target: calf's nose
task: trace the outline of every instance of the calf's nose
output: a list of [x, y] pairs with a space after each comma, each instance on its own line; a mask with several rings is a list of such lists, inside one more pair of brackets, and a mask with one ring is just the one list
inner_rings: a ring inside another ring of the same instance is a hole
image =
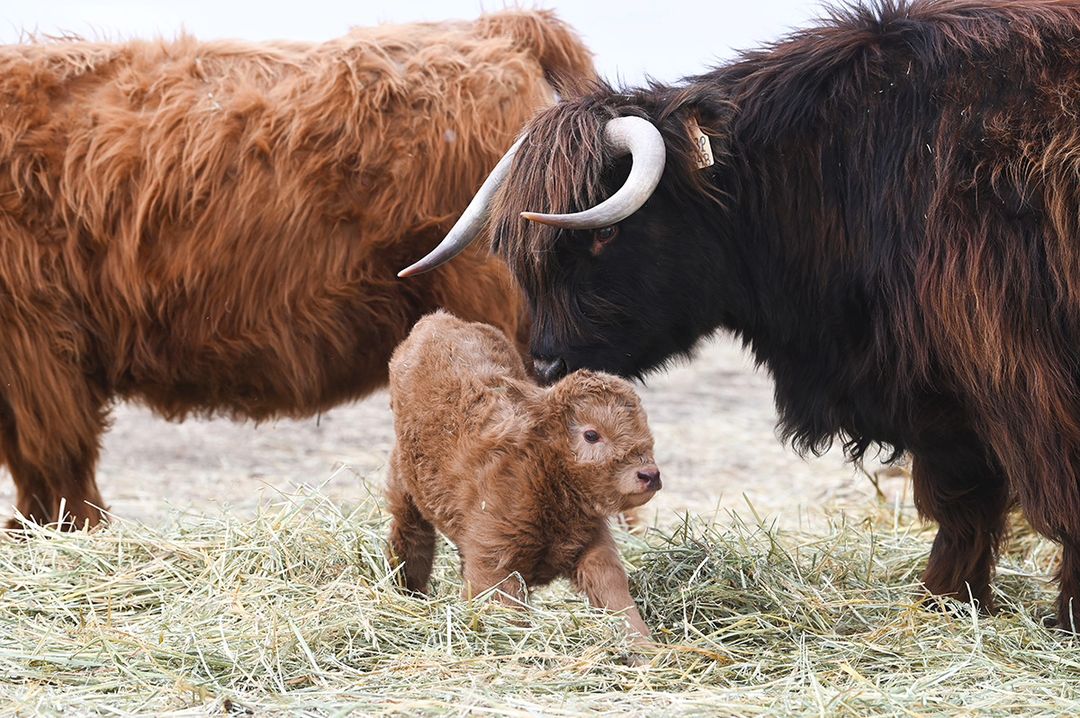
[[645, 490], [656, 491], [660, 489], [662, 485], [659, 468], [655, 467], [648, 467], [637, 472], [637, 476], [645, 486]]
[[546, 384], [552, 383], [563, 377], [567, 372], [567, 367], [563, 357], [545, 357], [534, 355], [533, 360], [534, 369], [537, 376]]

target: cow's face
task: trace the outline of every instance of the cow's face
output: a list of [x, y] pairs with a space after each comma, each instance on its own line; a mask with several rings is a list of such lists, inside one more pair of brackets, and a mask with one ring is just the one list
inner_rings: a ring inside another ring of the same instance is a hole
[[690, 222], [681, 203], [674, 202], [662, 185], [644, 207], [617, 224], [593, 230], [562, 230], [552, 246], [554, 251], [541, 278], [520, 277], [534, 315], [531, 351], [538, 376], [547, 383], [582, 367], [630, 377], [639, 377], [690, 350], [701, 333], [702, 318], [713, 298], [706, 268], [715, 262], [704, 244], [708, 242]]
[[707, 174], [700, 172], [684, 115], [659, 119], [625, 114], [611, 120], [599, 107], [584, 101], [555, 108], [534, 120], [493, 205], [492, 247], [506, 260], [526, 294], [533, 313], [532, 352], [537, 375], [547, 383], [581, 367], [637, 378], [690, 351], [697, 340], [715, 327], [721, 244], [715, 233], [719, 211]]
[[717, 288], [724, 286], [727, 267], [718, 256], [723, 241], [717, 236], [718, 216], [713, 172], [699, 173], [699, 152], [688, 131], [689, 118], [698, 116], [696, 107], [676, 113], [661, 113], [647, 106], [646, 98], [601, 93], [558, 105], [538, 114], [489, 177], [469, 208], [436, 250], [401, 273], [403, 277], [431, 269], [450, 259], [489, 227], [494, 251], [504, 258], [528, 297], [534, 320], [531, 347], [538, 376], [549, 383], [580, 367], [636, 378], [691, 350], [696, 341], [717, 326]]

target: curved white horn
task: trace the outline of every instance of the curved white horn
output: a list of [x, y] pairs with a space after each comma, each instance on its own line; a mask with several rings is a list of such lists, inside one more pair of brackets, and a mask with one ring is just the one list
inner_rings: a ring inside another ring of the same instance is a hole
[[637, 211], [652, 195], [662, 176], [666, 160], [666, 146], [660, 131], [649, 121], [639, 117], [627, 116], [610, 119], [605, 126], [605, 136], [615, 149], [618, 157], [629, 154], [633, 157], [631, 170], [624, 185], [610, 197], [594, 207], [576, 213], [564, 214], [547, 214], [522, 211], [521, 216], [528, 220], [567, 229], [594, 229], [614, 225]]
[[514, 156], [524, 141], [523, 137], [516, 141], [500, 160], [479, 189], [458, 220], [443, 240], [427, 255], [408, 267], [398, 272], [397, 276], [402, 278], [417, 275], [434, 269], [449, 261], [463, 251], [477, 238], [488, 217], [493, 196], [505, 179], [508, 173]]

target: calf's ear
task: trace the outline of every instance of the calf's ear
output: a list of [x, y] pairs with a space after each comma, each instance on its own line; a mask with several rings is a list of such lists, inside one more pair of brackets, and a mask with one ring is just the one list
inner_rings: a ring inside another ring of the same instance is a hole
[[570, 417], [587, 399], [602, 400], [606, 403], [619, 404], [631, 411], [641, 410], [641, 404], [632, 384], [627, 380], [611, 374], [586, 370], [577, 370], [558, 381], [547, 390], [546, 401], [550, 407], [565, 417]]
[[582, 400], [590, 396], [594, 396], [604, 391], [604, 380], [603, 376], [595, 372], [587, 370], [578, 370], [567, 375], [548, 388], [546, 399], [550, 406], [566, 411], [571, 409]]
[[506, 377], [501, 380], [498, 390], [503, 392], [510, 398], [515, 401], [525, 403], [532, 403], [538, 401], [542, 395], [542, 390], [533, 384], [509, 377]]

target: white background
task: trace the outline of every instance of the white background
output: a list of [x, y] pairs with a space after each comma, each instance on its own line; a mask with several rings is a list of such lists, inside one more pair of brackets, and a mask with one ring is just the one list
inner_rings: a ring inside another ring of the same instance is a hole
[[[0, 43], [17, 42], [24, 31], [56, 34], [65, 32], [98, 39], [171, 37], [182, 29], [202, 39], [220, 38], [322, 40], [342, 35], [352, 26], [389, 22], [425, 21], [452, 18], [473, 18], [485, 10], [499, 10], [505, 3], [474, 0], [406, 0], [373, 2], [330, 0], [265, 0], [261, 2], [230, 2], [226, 0], [177, 0], [173, 3], [131, 0], [1, 0], [0, 5]], [[553, 9], [582, 34], [595, 56], [603, 76], [637, 85], [647, 75], [668, 82], [703, 71], [743, 50], [777, 39], [820, 14], [820, 2], [807, 0], [729, 0], [666, 2], [655, 0], [546, 0], [535, 5]]]

